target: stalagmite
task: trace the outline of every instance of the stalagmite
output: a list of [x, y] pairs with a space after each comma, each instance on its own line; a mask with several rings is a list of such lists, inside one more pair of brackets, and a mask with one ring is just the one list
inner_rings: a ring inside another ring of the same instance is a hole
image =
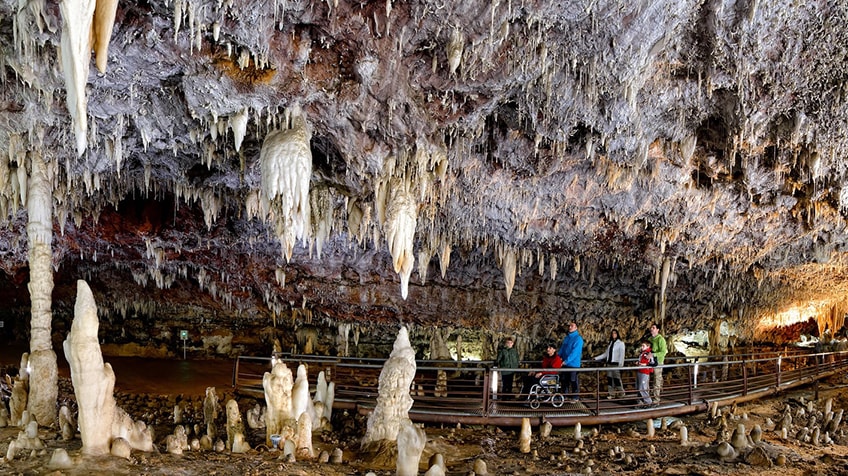
[[298, 105], [290, 109], [292, 128], [268, 133], [260, 150], [261, 196], [262, 209], [266, 216], [273, 214], [276, 224], [276, 233], [282, 244], [286, 260], [290, 261], [296, 240], [307, 237], [310, 228], [309, 187], [312, 170], [312, 156], [310, 147], [311, 129]]
[[745, 426], [743, 423], [739, 423], [736, 429], [731, 437], [731, 443], [734, 448], [739, 451], [743, 451], [749, 447], [749, 443], [747, 438]]
[[115, 402], [112, 394], [115, 378], [111, 365], [103, 362], [99, 347], [97, 311], [93, 296], [87, 284], [80, 280], [77, 287], [77, 297], [71, 331], [64, 345], [64, 351], [71, 368], [71, 376], [79, 409], [79, 425], [82, 442], [82, 453], [92, 455], [109, 455], [111, 435], [110, 427], [115, 414]]
[[410, 343], [407, 328], [401, 327], [395, 340], [392, 352], [384, 365], [379, 378], [377, 404], [369, 416], [365, 436], [363, 440], [363, 447], [382, 440], [397, 441], [398, 433], [402, 424], [409, 420], [408, 413], [413, 404], [413, 400], [410, 394], [410, 386], [416, 372], [415, 352]]
[[553, 427], [551, 423], [548, 421], [544, 421], [540, 426], [540, 437], [543, 438], [547, 438], [550, 434]]
[[689, 443], [688, 432], [688, 428], [685, 426], [681, 426], [679, 431], [680, 439], [680, 444], [683, 446], [687, 446]]
[[95, 0], [65, 0], [59, 3], [63, 25], [60, 49], [63, 73], [65, 79], [67, 106], [72, 119], [76, 143], [77, 155], [81, 156], [87, 147], [87, 101], [85, 91], [89, 73], [92, 45], [91, 38], [95, 9]]
[[308, 413], [313, 420], [316, 422], [315, 413], [309, 393], [309, 386], [306, 367], [302, 364], [297, 367], [297, 375], [292, 390], [292, 416], [295, 420], [299, 420], [304, 413]]
[[272, 447], [270, 436], [274, 434], [284, 435], [286, 427], [291, 434], [295, 421], [292, 415], [292, 394], [293, 380], [292, 373], [282, 361], [278, 361], [273, 367], [270, 373], [266, 372], [263, 377], [263, 385], [267, 407], [266, 416], [266, 446]]
[[[27, 229], [30, 278], [29, 287], [31, 303], [30, 346], [29, 364], [30, 372], [27, 404], [27, 408], [34, 418], [43, 426], [54, 426], [56, 419], [56, 403], [58, 395], [58, 371], [56, 354], [53, 350], [52, 337], [52, 294], [54, 286], [52, 260], [53, 207], [51, 186], [52, 174], [49, 167], [40, 154], [32, 152], [30, 156], [30, 176], [28, 182], [28, 194], [27, 202], [28, 220]], [[63, 11], [66, 3], [62, 2]]]
[[521, 427], [519, 435], [519, 451], [526, 454], [530, 452], [531, 436], [531, 427], [529, 418], [526, 417], [522, 419]]
[[576, 422], [574, 427], [573, 434], [574, 439], [580, 442], [583, 438], [582, 433], [582, 425], [580, 422]]
[[203, 409], [204, 419], [206, 426], [206, 433], [211, 439], [215, 439], [217, 435], [216, 421], [219, 407], [217, 394], [214, 387], [207, 387], [205, 394], [206, 395], [203, 402]]
[[654, 420], [650, 418], [648, 418], [645, 422], [646, 424], [647, 436], [651, 438], [655, 436], [655, 433]]
[[399, 476], [413, 476], [418, 474], [419, 461], [427, 440], [424, 430], [416, 425], [410, 420], [406, 419], [401, 423], [397, 439], [398, 454], [396, 464], [396, 474]]
[[296, 443], [296, 456], [298, 460], [310, 460], [315, 457], [312, 442], [312, 418], [309, 412], [304, 412], [297, 420]]
[[63, 441], [70, 441], [74, 437], [76, 430], [76, 424], [67, 406], [63, 405], [60, 409], [59, 414], [59, 425]]
[[78, 407], [78, 424], [82, 441], [82, 453], [89, 455], [102, 455], [109, 454], [111, 440], [116, 437], [125, 438], [137, 450], [152, 451], [152, 435], [143, 422], [135, 422], [122, 410], [116, 406], [113, 394], [115, 376], [110, 365], [103, 362], [98, 339], [99, 322], [97, 316], [97, 309], [91, 291], [85, 281], [79, 280], [77, 284], [77, 296], [71, 330], [63, 345], [65, 356], [69, 364], [71, 376]]
[[226, 404], [226, 420], [227, 448], [232, 449], [237, 434], [241, 434], [243, 438], [245, 429], [237, 401], [233, 399], [229, 399]]

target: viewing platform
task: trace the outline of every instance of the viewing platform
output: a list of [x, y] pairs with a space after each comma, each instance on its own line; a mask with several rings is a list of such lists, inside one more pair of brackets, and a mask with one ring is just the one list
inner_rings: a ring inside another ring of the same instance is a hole
[[[708, 411], [712, 405], [723, 406], [767, 397], [793, 388], [816, 383], [820, 379], [848, 370], [848, 351], [818, 353], [801, 349], [781, 351], [754, 352], [746, 354], [667, 358], [663, 370], [664, 384], [660, 402], [648, 408], [637, 408], [639, 401], [635, 383], [636, 365], [620, 367], [626, 395], [608, 400], [605, 368], [586, 360], [581, 369], [543, 369], [547, 372], [579, 371], [580, 388], [579, 402], [567, 401], [557, 408], [559, 400], [538, 402], [538, 408], [523, 394], [497, 391], [498, 372], [491, 361], [417, 361], [417, 371], [411, 390], [414, 403], [408, 415], [415, 422], [478, 424], [519, 427], [523, 418], [529, 418], [534, 426], [546, 421], [556, 426], [617, 423]], [[376, 403], [379, 376], [385, 359], [374, 359], [283, 354], [278, 356], [293, 372], [299, 364], [307, 364], [310, 384], [314, 387], [319, 372], [323, 371], [328, 382], [335, 382], [334, 408], [368, 414]], [[232, 384], [237, 392], [263, 398], [262, 377], [271, 367], [271, 358], [239, 356], [234, 363]], [[516, 392], [524, 375], [540, 368], [524, 367], [514, 371]]]

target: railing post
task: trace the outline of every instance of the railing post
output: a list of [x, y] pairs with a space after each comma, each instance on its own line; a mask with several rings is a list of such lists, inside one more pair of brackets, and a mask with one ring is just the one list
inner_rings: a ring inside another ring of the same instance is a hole
[[[698, 364], [697, 362], [692, 366], [687, 366], [688, 372], [687, 371], [688, 385], [688, 405], [692, 405], [694, 398], [694, 389], [697, 384], [697, 378]], [[694, 379], [692, 378], [694, 373]]]
[[777, 362], [776, 383], [776, 389], [779, 390], [781, 385], [781, 376], [782, 358], [782, 354], [778, 356]]
[[742, 366], [743, 388], [743, 395], [747, 395], [748, 393], [748, 372], [747, 363], [744, 356], [743, 355], [742, 362]]
[[490, 400], [490, 384], [489, 386], [490, 379], [490, 375], [491, 369], [487, 368], [484, 372], [483, 387], [482, 403], [483, 407], [483, 413], [486, 417], [490, 416], [490, 408], [489, 404]]

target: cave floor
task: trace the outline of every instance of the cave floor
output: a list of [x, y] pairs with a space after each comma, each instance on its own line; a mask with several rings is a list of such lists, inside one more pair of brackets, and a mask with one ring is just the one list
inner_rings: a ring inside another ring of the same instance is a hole
[[[841, 425], [843, 436], [834, 437], [835, 444], [814, 446], [791, 437], [784, 441], [776, 431], [763, 431], [765, 453], [771, 461], [751, 462], [742, 457], [732, 461], [721, 461], [715, 450], [719, 428], [705, 413], [680, 418], [689, 431], [690, 444], [682, 447], [675, 419], [666, 419], [666, 428], [658, 427], [654, 437], [647, 437], [644, 422], [583, 428], [583, 448], [580, 452], [571, 427], [554, 428], [548, 438], [540, 438], [537, 427], [533, 429], [532, 452], [525, 455], [518, 450], [517, 429], [486, 426], [425, 426], [428, 439], [419, 470], [423, 473], [430, 456], [436, 453], [444, 454], [448, 475], [470, 475], [476, 459], [485, 460], [490, 474], [522, 475], [609, 474], [727, 475], [746, 474], [776, 476], [845, 474], [848, 467], [848, 437], [844, 436], [846, 422]], [[365, 418], [340, 412], [334, 416], [334, 430], [314, 435], [315, 454], [338, 447], [344, 449], [344, 463], [286, 462], [278, 451], [270, 451], [262, 445], [265, 430], [248, 430], [247, 440], [254, 449], [245, 454], [217, 453], [209, 451], [188, 451], [179, 456], [164, 452], [164, 437], [173, 430], [173, 424], [150, 424], [155, 430], [156, 453], [134, 452], [129, 460], [112, 457], [81, 457], [79, 435], [69, 442], [63, 441], [55, 429], [41, 428], [40, 435], [46, 450], [19, 453], [14, 460], [0, 459], [0, 473], [28, 475], [176, 475], [362, 475], [372, 471], [379, 475], [395, 474], [388, 458], [378, 458], [359, 453], [358, 440], [364, 433]], [[107, 357], [117, 374], [116, 395], [120, 405], [136, 419], [143, 419], [150, 405], [166, 406], [176, 394], [201, 396], [210, 385], [224, 392], [222, 403], [230, 396], [232, 361], [205, 361], [157, 360]], [[749, 431], [756, 425], [764, 426], [767, 418], [778, 422], [786, 405], [796, 409], [802, 406], [801, 399], [815, 399], [815, 389], [811, 386], [766, 399], [724, 409], [731, 430], [741, 421]], [[819, 384], [817, 406], [820, 410], [826, 399], [833, 398], [833, 410], [848, 408], [848, 376], [834, 376]], [[56, 448], [65, 448], [74, 462], [74, 468], [57, 470], [49, 467], [50, 458]], [[18, 435], [19, 428], [0, 428], [0, 454], [5, 455], [10, 441]], [[0, 360], [2, 365], [16, 365], [21, 361], [19, 353], [10, 363], [6, 354]], [[239, 402], [242, 412], [257, 400], [241, 398]], [[619, 455], [612, 456], [617, 447], [631, 457], [629, 462]], [[783, 467], [774, 463], [780, 453], [787, 460]], [[60, 399], [73, 399], [73, 395], [60, 395]]]

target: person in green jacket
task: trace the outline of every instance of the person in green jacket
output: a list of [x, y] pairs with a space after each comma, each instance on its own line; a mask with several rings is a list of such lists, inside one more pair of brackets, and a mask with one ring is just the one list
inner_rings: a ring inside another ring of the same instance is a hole
[[499, 369], [502, 381], [502, 390], [506, 398], [511, 398], [513, 390], [514, 371], [507, 369], [515, 369], [519, 367], [519, 357], [517, 351], [514, 347], [514, 339], [511, 337], [507, 337], [503, 346], [499, 351], [495, 364]]
[[654, 383], [652, 391], [653, 401], [654, 405], [659, 404], [663, 385], [663, 370], [664, 358], [668, 352], [666, 340], [659, 332], [659, 324], [653, 323], [650, 328], [650, 338], [651, 348], [657, 362], [657, 367], [654, 368]]

